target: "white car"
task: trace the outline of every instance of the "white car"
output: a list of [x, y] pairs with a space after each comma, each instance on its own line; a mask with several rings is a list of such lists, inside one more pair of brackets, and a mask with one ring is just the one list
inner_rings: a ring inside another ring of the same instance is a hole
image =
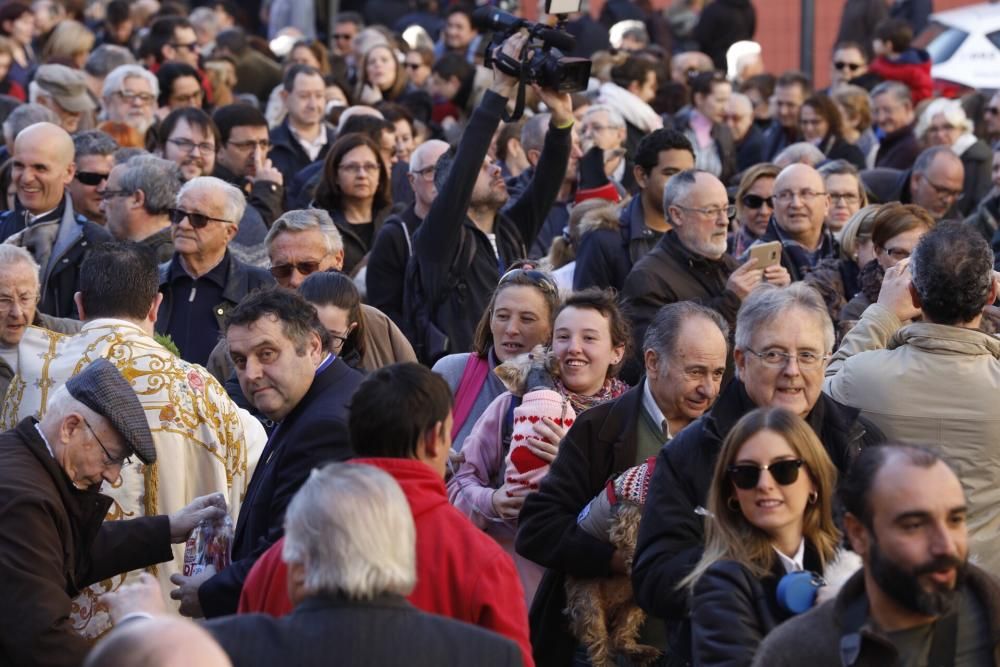
[[924, 44], [933, 61], [932, 71], [936, 92], [952, 97], [962, 93], [967, 88], [992, 91], [1000, 89], [1000, 2], [994, 3], [983, 3], [932, 14], [931, 23], [921, 35], [917, 43]]

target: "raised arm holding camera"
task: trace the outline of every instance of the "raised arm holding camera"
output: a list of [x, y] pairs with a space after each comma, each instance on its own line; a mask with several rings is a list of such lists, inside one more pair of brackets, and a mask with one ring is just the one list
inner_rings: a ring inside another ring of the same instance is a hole
[[[536, 91], [551, 113], [551, 123], [534, 177], [516, 203], [500, 213], [509, 196], [498, 166], [486, 153], [509, 99], [520, 83], [518, 78], [505, 73], [494, 63], [494, 82], [471, 118], [456, 152], [440, 157], [435, 176], [438, 194], [414, 239], [414, 253], [408, 271], [407, 310], [417, 324], [419, 354], [424, 362], [432, 362], [444, 354], [470, 350], [476, 323], [500, 277], [514, 261], [526, 255], [560, 189], [571, 149], [571, 129], [574, 119], [570, 94], [536, 87]], [[507, 58], [518, 61], [529, 37], [516, 32], [498, 47]]]

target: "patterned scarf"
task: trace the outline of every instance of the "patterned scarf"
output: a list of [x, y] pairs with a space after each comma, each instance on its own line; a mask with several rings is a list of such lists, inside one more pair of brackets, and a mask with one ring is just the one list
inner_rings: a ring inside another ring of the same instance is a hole
[[629, 386], [618, 378], [607, 379], [601, 389], [593, 395], [587, 396], [572, 391], [565, 387], [560, 379], [554, 379], [556, 391], [567, 398], [578, 415], [584, 411], [599, 404], [618, 398], [628, 390]]

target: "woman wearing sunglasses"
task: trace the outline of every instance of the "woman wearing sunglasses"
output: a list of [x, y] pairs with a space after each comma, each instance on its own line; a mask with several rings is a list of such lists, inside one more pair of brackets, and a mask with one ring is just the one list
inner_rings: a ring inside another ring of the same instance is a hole
[[[513, 545], [518, 516], [527, 495], [537, 489], [537, 475], [525, 472], [524, 476], [536, 480], [530, 483], [516, 477], [505, 478], [505, 460], [511, 445], [514, 409], [520, 404], [520, 397], [505, 391], [490, 404], [475, 424], [462, 449], [464, 461], [448, 484], [449, 500], [494, 538], [515, 558], [529, 606], [545, 569], [516, 554]], [[556, 315], [551, 350], [557, 362], [555, 388], [574, 408], [577, 415], [590, 407], [620, 397], [629, 388], [616, 377], [622, 365], [630, 335], [628, 323], [618, 307], [613, 292], [592, 288], [569, 296]], [[534, 454], [548, 465], [554, 460], [567, 427], [544, 417], [533, 426], [536, 437], [528, 437], [527, 444]]]
[[780, 170], [779, 166], [769, 163], [762, 163], [747, 169], [742, 177], [736, 193], [736, 216], [734, 220], [735, 227], [729, 237], [729, 254], [736, 257], [742, 256], [751, 245], [765, 234], [774, 209], [773, 194], [775, 180]]
[[764, 408], [755, 410], [740, 419], [725, 440], [715, 468], [708, 496], [705, 549], [701, 560], [681, 585], [691, 588], [692, 661], [695, 666], [724, 665], [750, 665], [759, 642], [774, 627], [792, 615], [779, 603], [778, 583], [786, 574], [803, 570], [820, 573], [835, 559], [839, 535], [832, 518], [831, 505], [837, 471], [815, 433], [803, 419], [784, 409]]

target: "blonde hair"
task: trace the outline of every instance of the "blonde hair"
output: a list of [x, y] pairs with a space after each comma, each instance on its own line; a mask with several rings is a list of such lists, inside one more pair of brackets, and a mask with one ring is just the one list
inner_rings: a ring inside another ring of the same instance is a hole
[[849, 218], [842, 229], [840, 243], [842, 256], [847, 259], [855, 260], [859, 244], [865, 240], [871, 240], [872, 233], [874, 226], [874, 218], [882, 206], [877, 204], [869, 204], [859, 210]]
[[841, 536], [832, 518], [832, 500], [838, 473], [814, 430], [800, 417], [782, 408], [759, 408], [742, 417], [727, 436], [716, 463], [708, 496], [708, 513], [705, 523], [705, 549], [701, 559], [690, 574], [677, 587], [693, 587], [701, 576], [715, 563], [722, 560], [735, 561], [747, 568], [754, 577], [765, 577], [771, 572], [777, 556], [770, 536], [745, 518], [739, 506], [731, 507], [730, 502], [734, 497], [733, 485], [728, 476], [728, 468], [735, 463], [742, 447], [751, 437], [763, 431], [770, 431], [781, 436], [804, 463], [803, 469], [815, 486], [816, 500], [806, 505], [803, 520], [803, 537], [816, 549], [822, 566], [831, 561], [836, 551]]
[[77, 55], [88, 53], [94, 48], [95, 37], [92, 31], [78, 21], [68, 19], [59, 22], [46, 42], [41, 57], [43, 62], [51, 62], [61, 60], [73, 60]]

